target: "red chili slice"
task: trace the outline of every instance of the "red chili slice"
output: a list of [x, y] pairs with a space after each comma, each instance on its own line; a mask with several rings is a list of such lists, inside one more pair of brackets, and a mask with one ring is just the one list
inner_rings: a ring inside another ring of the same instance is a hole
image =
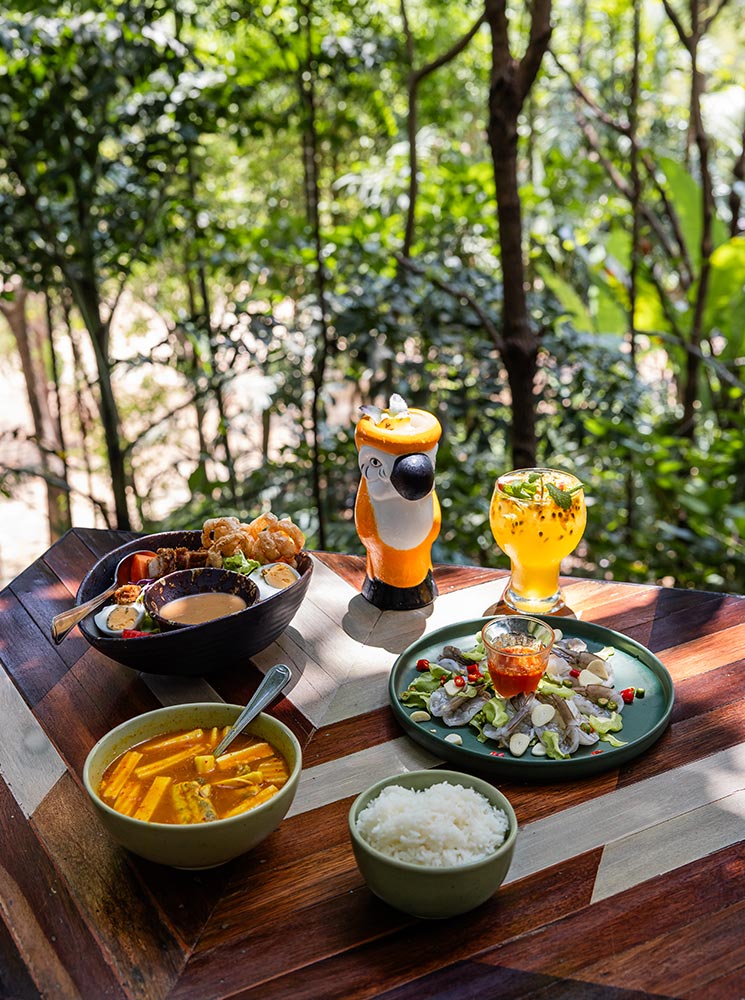
[[143, 631], [131, 629], [124, 629], [121, 633], [121, 637], [125, 639], [141, 637], [147, 637], [150, 633]]
[[425, 672], [429, 670], [430, 664], [427, 659], [422, 658], [417, 661], [416, 666], [417, 671], [421, 672]]
[[466, 679], [461, 675], [456, 675], [453, 679], [456, 686], [460, 688], [466, 686]]
[[621, 696], [625, 704], [630, 704], [633, 702], [635, 694], [635, 687], [630, 687], [621, 691]]
[[580, 676], [581, 671], [575, 668], [571, 668], [569, 672], [570, 676], [577, 678]]

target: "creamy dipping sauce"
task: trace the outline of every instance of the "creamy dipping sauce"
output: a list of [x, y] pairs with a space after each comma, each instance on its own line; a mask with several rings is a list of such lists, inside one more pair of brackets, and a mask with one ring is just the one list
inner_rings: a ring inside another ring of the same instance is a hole
[[206, 592], [186, 596], [169, 601], [160, 608], [159, 613], [163, 618], [182, 624], [199, 624], [241, 611], [247, 607], [247, 602], [236, 594], [216, 592]]

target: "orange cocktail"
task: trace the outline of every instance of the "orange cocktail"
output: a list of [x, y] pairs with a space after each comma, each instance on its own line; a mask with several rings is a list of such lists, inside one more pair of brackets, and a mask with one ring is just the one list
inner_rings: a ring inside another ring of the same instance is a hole
[[582, 537], [586, 522], [586, 509], [582, 483], [572, 475], [558, 470], [536, 468], [510, 471], [497, 479], [490, 507], [490, 526], [496, 542], [510, 559], [511, 575], [503, 597], [506, 604], [519, 611], [538, 613], [552, 613], [565, 603], [559, 585], [560, 561], [574, 550]]

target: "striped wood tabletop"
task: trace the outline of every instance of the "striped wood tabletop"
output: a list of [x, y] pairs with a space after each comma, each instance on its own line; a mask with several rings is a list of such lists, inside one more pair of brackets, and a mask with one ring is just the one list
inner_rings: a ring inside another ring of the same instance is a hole
[[[490, 612], [504, 586], [504, 573], [475, 567], [438, 567], [440, 597], [426, 612], [380, 613], [358, 594], [364, 568], [361, 558], [317, 553], [309, 595], [285, 634], [238, 677], [218, 668], [202, 679], [138, 674], [96, 653], [75, 629], [59, 648], [48, 639], [51, 617], [66, 607], [95, 559], [132, 536], [78, 528], [70, 532], [0, 594], [0, 998], [15, 999], [215, 998], [454, 998], [603, 998], [664, 997], [734, 1000], [745, 998], [745, 597], [584, 580], [565, 580], [568, 603], [577, 617], [624, 632], [657, 654], [676, 684], [671, 724], [653, 748], [622, 767], [582, 780], [528, 785], [498, 781], [514, 807], [521, 827], [514, 862], [503, 887], [490, 901], [465, 916], [430, 923], [409, 918], [371, 896], [356, 868], [345, 828], [352, 797], [380, 777], [440, 763], [402, 733], [387, 703], [387, 679], [396, 656], [425, 631]], [[98, 824], [80, 781], [90, 747], [113, 725], [161, 705], [204, 699], [244, 703], [267, 668], [279, 659], [291, 665], [294, 681], [270, 711], [292, 727], [304, 747], [304, 771], [293, 809], [277, 831], [254, 851], [221, 868], [195, 873], [159, 867], [117, 849]]]

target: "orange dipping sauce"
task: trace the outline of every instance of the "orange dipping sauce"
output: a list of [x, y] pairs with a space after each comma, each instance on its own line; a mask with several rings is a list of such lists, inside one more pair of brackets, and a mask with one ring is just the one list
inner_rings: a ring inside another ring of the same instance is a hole
[[488, 649], [488, 670], [497, 693], [507, 699], [522, 693], [535, 692], [546, 668], [546, 653], [529, 646], [506, 646], [499, 650]]

